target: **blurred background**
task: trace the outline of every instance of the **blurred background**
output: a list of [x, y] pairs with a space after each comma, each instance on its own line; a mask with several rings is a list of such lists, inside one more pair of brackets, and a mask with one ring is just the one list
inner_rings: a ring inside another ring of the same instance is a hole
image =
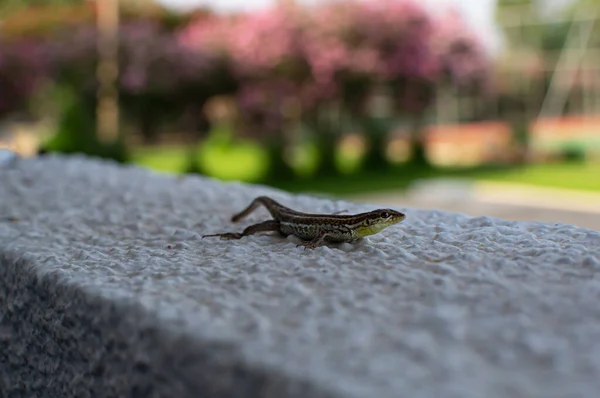
[[0, 5], [0, 146], [30, 157], [50, 153], [79, 153], [135, 164], [161, 172], [182, 174], [195, 173], [222, 179], [264, 184], [290, 191], [390, 205], [440, 209], [519, 220], [563, 222], [600, 230], [600, 2], [594, 0], [159, 0], [1, 0]]

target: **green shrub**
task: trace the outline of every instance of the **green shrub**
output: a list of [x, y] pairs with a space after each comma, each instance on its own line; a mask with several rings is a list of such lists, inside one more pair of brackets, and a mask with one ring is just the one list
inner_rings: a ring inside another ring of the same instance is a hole
[[129, 156], [125, 145], [120, 139], [114, 142], [107, 144], [101, 142], [98, 138], [96, 130], [96, 125], [95, 108], [86, 103], [84, 99], [77, 98], [72, 94], [67, 94], [62, 97], [63, 103], [63, 108], [58, 122], [56, 131], [48, 141], [42, 145], [41, 152], [54, 152], [68, 154], [78, 153], [96, 157], [111, 159], [120, 162], [125, 162], [129, 160]]

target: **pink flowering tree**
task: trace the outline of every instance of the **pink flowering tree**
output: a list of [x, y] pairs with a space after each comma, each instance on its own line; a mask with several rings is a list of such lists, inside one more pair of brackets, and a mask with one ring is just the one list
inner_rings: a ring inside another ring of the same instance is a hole
[[238, 111], [240, 133], [257, 137], [266, 143], [271, 155], [271, 169], [280, 178], [291, 175], [291, 168], [283, 157], [286, 140], [286, 133], [293, 122], [293, 117], [285, 112], [285, 104], [297, 101], [303, 102], [302, 93], [307, 91], [304, 86], [305, 82], [310, 79], [310, 72], [303, 53], [303, 41], [302, 36], [306, 13], [300, 7], [279, 5], [265, 11], [228, 18], [214, 19], [193, 24], [179, 34], [182, 43], [189, 48], [198, 50], [207, 49], [218, 56], [220, 60], [228, 65], [237, 84], [237, 89], [234, 96]]
[[490, 90], [492, 63], [483, 45], [478, 39], [476, 33], [469, 28], [467, 23], [459, 13], [454, 11], [449, 11], [440, 17], [436, 22], [436, 29], [430, 46], [439, 60], [440, 74], [438, 81], [448, 83], [460, 90], [482, 94], [489, 94]]
[[336, 48], [335, 54], [345, 54], [336, 58], [334, 71], [327, 74], [337, 80], [343, 102], [350, 115], [362, 126], [362, 130], [367, 132], [370, 145], [365, 161], [368, 167], [375, 168], [387, 165], [384, 151], [387, 140], [387, 126], [383, 121], [370, 116], [366, 106], [376, 84], [384, 84], [391, 88], [396, 116], [410, 120], [412, 127], [413, 162], [422, 163], [426, 162], [420, 140], [424, 120], [423, 115], [435, 99], [436, 90], [445, 82], [462, 89], [481, 90], [489, 80], [489, 61], [481, 44], [457, 13], [448, 13], [436, 19], [416, 2], [408, 0], [381, 0], [376, 1], [357, 1], [329, 4], [314, 15], [323, 22], [314, 24], [326, 31], [336, 40], [327, 46]]
[[[385, 144], [387, 140], [388, 126], [368, 113], [367, 105], [373, 89], [377, 84], [391, 86], [396, 103], [395, 110], [399, 113], [411, 113], [428, 106], [429, 99], [421, 94], [435, 84], [435, 78], [439, 67], [438, 62], [429, 45], [434, 29], [431, 19], [422, 7], [413, 1], [401, 0], [380, 0], [371, 2], [367, 1], [354, 1], [346, 12], [348, 20], [343, 25], [340, 36], [347, 47], [350, 55], [347, 66], [341, 75], [344, 104], [350, 115], [361, 127], [363, 131], [368, 132], [369, 148], [365, 159], [367, 167], [378, 168], [387, 165], [385, 153]], [[345, 15], [338, 11], [336, 15]]]
[[280, 159], [275, 165], [278, 170], [283, 169], [283, 146], [290, 127], [299, 121], [298, 115], [286, 113], [286, 109], [299, 109], [302, 122], [308, 123], [315, 132], [321, 151], [322, 171], [332, 170], [334, 146], [341, 126], [325, 123], [316, 115], [329, 105], [341, 106], [354, 121], [361, 124], [371, 142], [367, 159], [372, 165], [385, 163], [384, 147], [387, 140], [387, 128], [369, 115], [368, 104], [376, 85], [386, 85], [392, 89], [395, 112], [399, 116], [414, 119], [413, 147], [419, 153], [419, 135], [424, 112], [433, 102], [438, 84], [447, 81], [460, 87], [476, 87], [487, 80], [487, 61], [475, 37], [458, 17], [432, 18], [416, 0], [350, 0], [341, 2], [327, 2], [317, 6], [278, 5], [261, 12], [191, 24], [179, 37], [187, 48], [210, 50], [228, 63], [238, 86], [235, 96], [243, 130], [266, 140]]
[[445, 87], [452, 86], [459, 93], [465, 93], [483, 98], [491, 93], [492, 63], [486, 51], [477, 34], [469, 28], [466, 22], [459, 13], [452, 10], [433, 20], [434, 28], [429, 43], [429, 48], [436, 61], [436, 71], [432, 74], [433, 84], [417, 85], [404, 85], [405, 91], [397, 90], [401, 95], [395, 99], [400, 103], [398, 107], [402, 108], [406, 104], [413, 104], [405, 108], [413, 112], [411, 134], [413, 162], [422, 165], [428, 165], [422, 140], [424, 126], [423, 114], [435, 98], [436, 91]]
[[121, 38], [120, 77], [119, 81], [121, 100], [129, 115], [138, 121], [142, 133], [150, 142], [157, 136], [157, 128], [163, 122], [187, 117], [194, 131], [203, 126], [202, 109], [204, 104], [211, 96], [225, 89], [219, 86], [219, 81], [216, 77], [216, 59], [207, 51], [188, 51], [173, 34], [162, 29], [159, 25], [143, 21], [123, 26], [120, 33]]
[[334, 54], [338, 55], [326, 75], [334, 76], [343, 102], [350, 115], [359, 122], [363, 131], [369, 132], [370, 147], [366, 157], [367, 167], [374, 168], [386, 165], [384, 149], [387, 138], [387, 125], [368, 113], [366, 106], [373, 89], [377, 84], [384, 84], [391, 88], [396, 116], [410, 120], [412, 127], [413, 162], [426, 163], [421, 142], [424, 114], [434, 101], [436, 92], [443, 84], [450, 84], [460, 89], [479, 93], [487, 89], [490, 76], [490, 63], [482, 45], [459, 14], [451, 12], [436, 19], [416, 2], [409, 0], [380, 0], [375, 1], [353, 1], [326, 5], [315, 14], [316, 20], [323, 19], [314, 30], [328, 32], [333, 39], [327, 46], [335, 48]]

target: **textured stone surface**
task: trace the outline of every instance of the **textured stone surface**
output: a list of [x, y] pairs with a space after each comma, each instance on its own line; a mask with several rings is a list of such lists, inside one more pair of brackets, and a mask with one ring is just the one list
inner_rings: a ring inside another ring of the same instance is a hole
[[20, 159], [0, 171], [0, 396], [118, 397], [342, 397], [346, 398], [431, 397], [591, 397], [600, 390], [600, 280], [600, 233], [567, 225], [511, 222], [485, 217], [473, 218], [454, 213], [406, 209], [407, 221], [356, 244], [331, 245], [311, 251], [296, 247], [296, 239], [262, 235], [236, 241], [200, 240], [200, 234], [240, 229], [267, 216], [262, 209], [237, 226], [228, 219], [258, 194], [268, 194], [293, 208], [324, 212], [347, 209], [352, 212], [373, 209], [369, 205], [337, 202], [194, 177], [178, 179], [82, 158]]
[[0, 148], [0, 169], [2, 168], [9, 167], [13, 164], [19, 159], [19, 155], [13, 151], [5, 149]]

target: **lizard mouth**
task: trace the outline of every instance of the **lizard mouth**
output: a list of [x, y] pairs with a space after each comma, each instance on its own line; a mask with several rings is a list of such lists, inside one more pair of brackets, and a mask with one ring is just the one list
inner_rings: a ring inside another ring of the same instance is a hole
[[375, 234], [390, 226], [398, 223], [404, 220], [407, 217], [403, 214], [399, 214], [390, 217], [384, 221], [371, 225], [363, 226], [357, 230], [357, 234], [361, 237], [363, 237]]
[[397, 223], [403, 221], [406, 217], [407, 216], [403, 213], [399, 213], [396, 215], [391, 217], [391, 221], [394, 223]]
[[400, 212], [397, 213], [392, 215], [387, 219], [384, 222], [383, 220], [383, 224], [385, 224], [385, 226], [388, 226], [396, 224], [402, 222], [406, 217], [407, 216], [403, 213], [398, 213]]

